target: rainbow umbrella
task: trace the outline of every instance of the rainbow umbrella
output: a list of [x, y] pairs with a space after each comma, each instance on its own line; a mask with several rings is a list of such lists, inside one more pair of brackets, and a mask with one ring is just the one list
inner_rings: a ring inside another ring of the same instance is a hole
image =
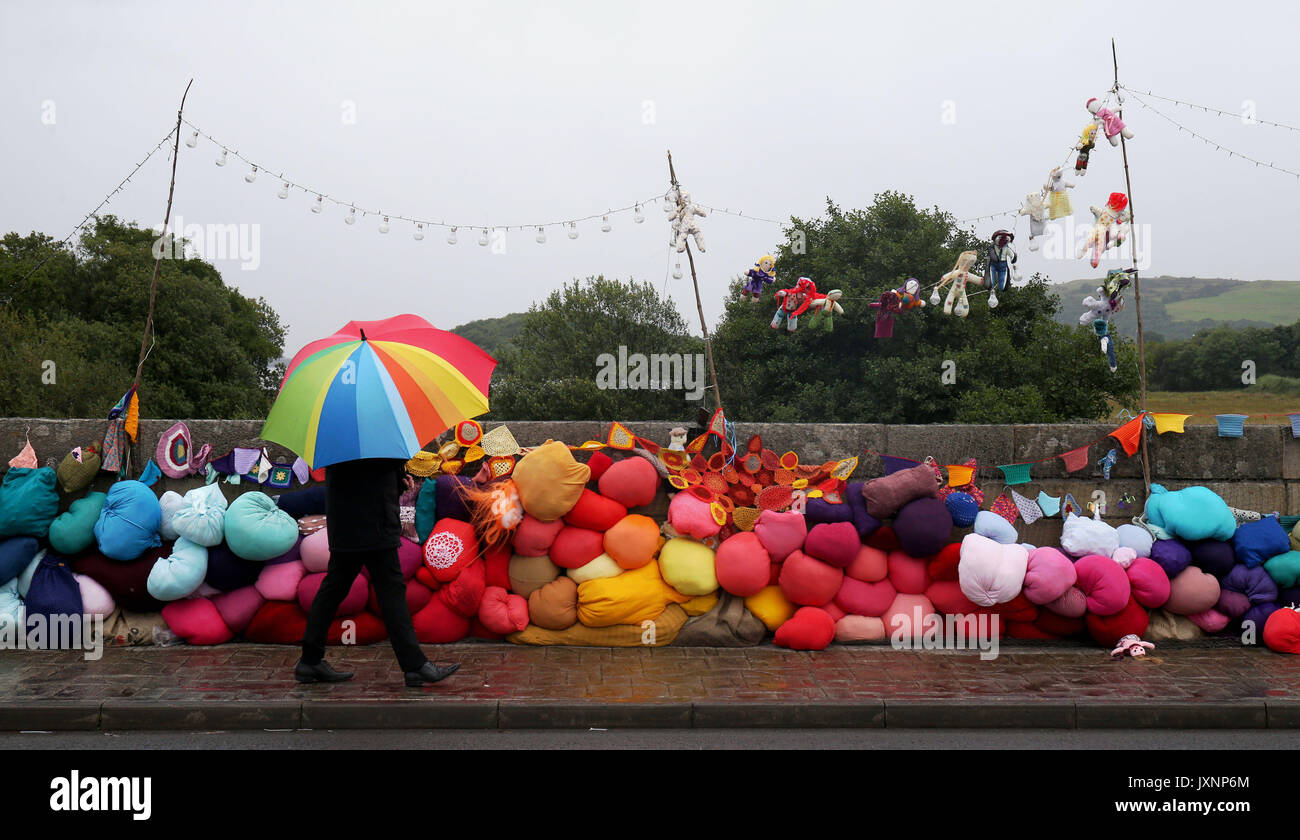
[[378, 321], [352, 321], [329, 337], [309, 343], [292, 358], [260, 437], [281, 444], [300, 456], [313, 468], [364, 458], [410, 458], [426, 444], [462, 420], [488, 412], [489, 383], [496, 360], [473, 343], [457, 335], [436, 328], [417, 315], [405, 314]]

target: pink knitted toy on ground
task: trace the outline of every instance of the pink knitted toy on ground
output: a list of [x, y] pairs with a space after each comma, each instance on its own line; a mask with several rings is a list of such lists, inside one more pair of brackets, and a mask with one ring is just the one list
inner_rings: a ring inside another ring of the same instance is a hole
[[1133, 657], [1145, 656], [1147, 651], [1155, 648], [1155, 644], [1141, 640], [1136, 634], [1128, 634], [1119, 640], [1116, 647], [1111, 652], [1111, 656], [1115, 658], [1122, 658], [1126, 653]]

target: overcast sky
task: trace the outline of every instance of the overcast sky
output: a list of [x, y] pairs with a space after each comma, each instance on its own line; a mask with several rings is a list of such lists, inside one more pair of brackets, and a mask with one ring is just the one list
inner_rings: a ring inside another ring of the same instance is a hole
[[[478, 232], [462, 229], [453, 248], [437, 228], [417, 243], [411, 225], [395, 221], [385, 236], [373, 216], [348, 227], [338, 206], [310, 213], [314, 198], [297, 189], [280, 201], [278, 174], [364, 208], [472, 226], [549, 222], [601, 213], [664, 192], [670, 148], [682, 183], [703, 203], [773, 218], [819, 214], [828, 195], [845, 208], [866, 206], [876, 192], [896, 188], [963, 218], [1015, 208], [1061, 162], [1088, 118], [1084, 103], [1112, 85], [1110, 36], [1118, 41], [1121, 83], [1234, 112], [1254, 106], [1257, 117], [1300, 126], [1295, 10], [1277, 3], [791, 3], [640, 2], [447, 4], [443, 3], [89, 3], [5, 1], [0, 6], [5, 173], [0, 229], [65, 235], [171, 127], [186, 80], [194, 78], [184, 114], [221, 142], [269, 168], [250, 185], [240, 161], [214, 166], [219, 148], [206, 140], [181, 150], [173, 222], [241, 226], [256, 255], [215, 260], [228, 283], [271, 302], [289, 327], [286, 354], [351, 320], [415, 311], [442, 327], [521, 310], [570, 278], [600, 273], [664, 285], [697, 329], [689, 276], [673, 281], [664, 214], [652, 205], [637, 225], [630, 214], [580, 223], [576, 242], [554, 227], [540, 247], [532, 230], [507, 232], [503, 254], [477, 245]], [[1150, 228], [1150, 274], [1296, 280], [1295, 236], [1300, 180], [1219, 153], [1129, 101], [1124, 114], [1136, 137], [1129, 145], [1137, 222]], [[697, 257], [706, 316], [716, 320], [728, 280], [778, 243], [777, 226], [714, 213], [701, 221], [708, 252]], [[1152, 102], [1166, 115], [1239, 152], [1300, 172], [1300, 133]], [[106, 210], [150, 226], [162, 221], [169, 163], [158, 153]], [[1124, 188], [1120, 151], [1102, 141], [1072, 195], [1076, 223], [1091, 222], [1087, 207]], [[1025, 220], [1017, 227], [1022, 270], [1067, 280], [1092, 274], [1085, 262], [1029, 252]], [[1009, 217], [975, 224], [982, 235], [1014, 221]], [[845, 309], [862, 312], [867, 301], [844, 300]]]

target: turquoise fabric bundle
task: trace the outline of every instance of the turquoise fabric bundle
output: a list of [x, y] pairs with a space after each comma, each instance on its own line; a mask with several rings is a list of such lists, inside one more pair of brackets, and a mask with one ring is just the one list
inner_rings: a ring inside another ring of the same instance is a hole
[[226, 543], [235, 554], [245, 560], [264, 561], [279, 557], [291, 549], [297, 541], [299, 534], [298, 524], [288, 513], [278, 507], [271, 497], [261, 491], [253, 491], [242, 495], [229, 505], [224, 517]]
[[104, 492], [94, 492], [72, 502], [68, 510], [56, 517], [50, 526], [48, 534], [50, 545], [56, 552], [68, 556], [80, 554], [95, 543], [94, 527], [99, 518], [107, 498]]
[[172, 601], [187, 597], [197, 590], [206, 576], [208, 563], [208, 548], [179, 537], [174, 546], [172, 555], [158, 560], [150, 571], [147, 582], [147, 588], [150, 595], [161, 601]]
[[47, 536], [50, 524], [58, 514], [59, 504], [56, 474], [53, 468], [31, 468], [11, 467], [5, 474], [0, 489], [0, 537], [27, 536], [42, 538]]
[[1171, 492], [1159, 484], [1152, 484], [1145, 511], [1146, 522], [1170, 535], [1192, 541], [1211, 539], [1224, 541], [1232, 539], [1236, 531], [1236, 520], [1229, 507], [1216, 493], [1204, 486], [1194, 486]]

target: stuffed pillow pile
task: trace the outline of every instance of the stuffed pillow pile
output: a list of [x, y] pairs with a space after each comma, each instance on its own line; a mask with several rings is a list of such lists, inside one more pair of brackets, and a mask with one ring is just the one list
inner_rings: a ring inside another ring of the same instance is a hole
[[790, 554], [803, 546], [807, 536], [807, 524], [804, 516], [794, 511], [782, 513], [765, 510], [760, 514], [753, 531], [774, 562], [779, 564]]
[[816, 559], [800, 550], [795, 550], [782, 562], [779, 577], [779, 584], [786, 597], [794, 604], [819, 607], [830, 603], [839, 592], [845, 575], [842, 569]]
[[716, 574], [714, 551], [701, 543], [683, 538], [673, 538], [664, 545], [659, 554], [659, 569], [664, 581], [682, 594], [692, 596], [706, 595], [715, 591], [719, 584]]
[[1078, 588], [1085, 594], [1088, 612], [1097, 616], [1108, 616], [1118, 613], [1124, 609], [1131, 596], [1131, 584], [1128, 576], [1123, 568], [1107, 556], [1087, 555], [1075, 562]]
[[667, 517], [668, 524], [680, 535], [692, 537], [699, 540], [705, 540], [717, 534], [724, 523], [717, 521], [713, 504], [698, 497], [688, 490], [674, 494], [668, 506]]
[[1002, 544], [1011, 544], [1019, 542], [1019, 538], [1014, 526], [1003, 517], [991, 511], [981, 510], [974, 518], [974, 532]]
[[177, 492], [168, 490], [159, 497], [159, 502], [161, 517], [159, 532], [163, 540], [174, 542], [178, 535], [172, 526], [172, 521], [176, 513], [184, 503], [184, 498]]
[[857, 530], [850, 521], [816, 524], [809, 530], [802, 550], [807, 554], [830, 565], [846, 569], [856, 557], [861, 544]]
[[1039, 547], [1028, 553], [1027, 568], [1023, 584], [1023, 594], [1031, 603], [1041, 605], [1050, 603], [1061, 597], [1076, 583], [1077, 573], [1073, 562], [1060, 551], [1051, 547]]

